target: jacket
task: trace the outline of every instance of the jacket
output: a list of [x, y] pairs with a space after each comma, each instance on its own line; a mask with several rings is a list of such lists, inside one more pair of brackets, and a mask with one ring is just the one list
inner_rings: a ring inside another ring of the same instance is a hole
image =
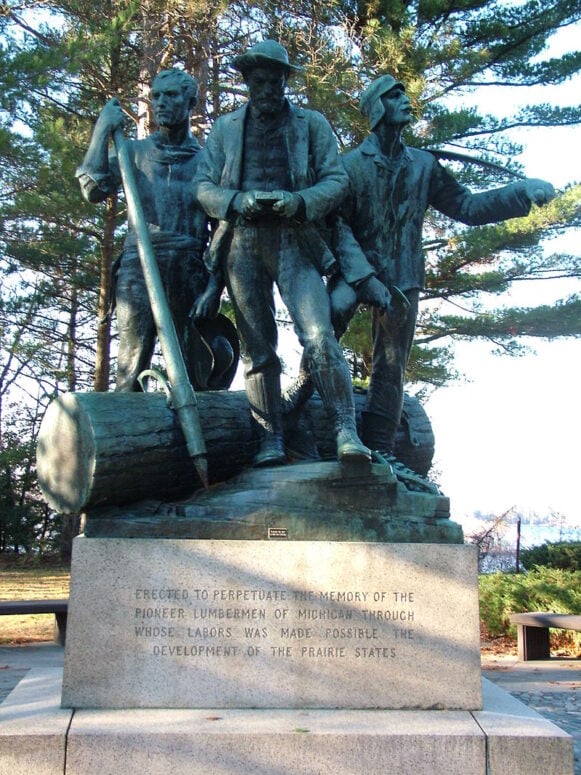
[[386, 284], [398, 286], [402, 291], [424, 288], [425, 266], [422, 244], [423, 227], [426, 210], [431, 206], [440, 212], [467, 225], [481, 225], [527, 215], [531, 205], [521, 182], [480, 193], [473, 193], [459, 183], [437, 160], [430, 152], [404, 146], [401, 156], [395, 163], [383, 156], [376, 135], [371, 134], [356, 148], [342, 156], [349, 178], [349, 192], [341, 208], [341, 220], [337, 251], [341, 268], [347, 282], [356, 284], [375, 272]]
[[[288, 119], [287, 144], [291, 191], [300, 194], [305, 204], [305, 217], [303, 222], [292, 222], [302, 245], [309, 246], [312, 255], [321, 253], [316, 262], [323, 273], [330, 272], [335, 260], [324, 242], [316, 225], [337, 207], [347, 193], [348, 179], [339, 157], [336, 142], [329, 124], [321, 113], [291, 105], [287, 100]], [[241, 108], [217, 119], [207, 139], [206, 145], [200, 157], [194, 184], [197, 198], [209, 217], [219, 219], [220, 223], [207, 256], [208, 269], [214, 270], [227, 251], [229, 243], [228, 236], [237, 217], [231, 212], [232, 201], [241, 189], [245, 121], [249, 102]]]

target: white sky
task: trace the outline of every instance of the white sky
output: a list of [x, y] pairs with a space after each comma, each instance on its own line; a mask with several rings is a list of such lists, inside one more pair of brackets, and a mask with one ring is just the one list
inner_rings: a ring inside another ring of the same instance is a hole
[[438, 479], [443, 490], [450, 498], [453, 518], [461, 523], [474, 512], [501, 514], [515, 505], [523, 514], [534, 512], [540, 515], [554, 511], [564, 514], [571, 526], [581, 526], [580, 470], [581, 416], [579, 405], [579, 376], [581, 360], [581, 342], [576, 339], [549, 343], [533, 341], [536, 353], [517, 359], [490, 355], [490, 347], [480, 342], [463, 343], [457, 346], [457, 364], [471, 381], [436, 390], [425, 405], [436, 436], [435, 468], [439, 471]]

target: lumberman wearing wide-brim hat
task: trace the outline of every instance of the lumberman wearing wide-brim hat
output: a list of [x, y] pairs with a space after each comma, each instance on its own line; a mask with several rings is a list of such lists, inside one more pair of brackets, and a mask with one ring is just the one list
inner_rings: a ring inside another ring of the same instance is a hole
[[288, 75], [301, 69], [290, 63], [286, 49], [276, 41], [264, 40], [234, 59], [233, 66], [242, 74], [250, 96], [243, 108], [218, 118], [211, 131], [199, 162], [196, 184], [197, 198], [210, 217], [221, 220], [208, 255], [209, 269], [223, 274], [234, 308], [242, 346], [246, 390], [254, 424], [260, 440], [255, 466], [275, 465], [286, 461], [282, 435], [280, 380], [281, 365], [277, 352], [277, 335], [273, 289], [275, 282], [290, 314], [323, 404], [335, 420], [338, 458], [344, 461], [370, 459], [370, 454], [357, 437], [350, 375], [331, 325], [329, 299], [321, 276], [334, 271], [335, 263], [318, 230], [317, 223], [337, 207], [346, 192], [347, 178], [339, 159], [336, 142], [328, 122], [320, 113], [294, 106], [284, 97]]

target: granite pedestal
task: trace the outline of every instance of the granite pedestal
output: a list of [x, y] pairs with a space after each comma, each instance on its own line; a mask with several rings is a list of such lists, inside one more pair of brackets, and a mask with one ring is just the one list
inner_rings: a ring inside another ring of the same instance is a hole
[[143, 708], [418, 709], [475, 710], [481, 707], [476, 547], [459, 545], [348, 543], [320, 541], [240, 541], [78, 538], [75, 542], [62, 702], [65, 708]]
[[572, 737], [480, 676], [475, 558], [473, 546], [266, 541], [190, 541], [81, 538], [75, 541], [69, 629], [62, 691], [60, 669], [32, 669], [0, 707], [0, 775], [143, 775], [360, 775], [529, 775], [533, 772], [573, 775]]

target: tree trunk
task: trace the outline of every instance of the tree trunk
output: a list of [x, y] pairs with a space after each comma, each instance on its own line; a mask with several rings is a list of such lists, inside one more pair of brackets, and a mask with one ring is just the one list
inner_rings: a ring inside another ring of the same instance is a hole
[[111, 301], [112, 270], [114, 251], [114, 237], [117, 213], [118, 196], [114, 194], [107, 199], [105, 212], [103, 241], [101, 249], [99, 294], [97, 314], [98, 319], [97, 330], [97, 343], [95, 361], [94, 388], [95, 392], [104, 392], [109, 389], [111, 325], [111, 316], [109, 312]]
[[[38, 479], [45, 499], [59, 513], [74, 513], [151, 498], [177, 500], [190, 496], [201, 484], [187, 450], [175, 412], [169, 408], [164, 393], [68, 393], [54, 400], [45, 414], [38, 437], [37, 456]], [[210, 484], [225, 481], [251, 465], [257, 443], [252, 435], [247, 401], [244, 391], [209, 391], [198, 393], [198, 404], [202, 430], [207, 448]], [[430, 423], [418, 402], [406, 396], [405, 416], [399, 431], [396, 451], [400, 460], [424, 475], [430, 466], [434, 447]], [[302, 440], [314, 440], [321, 459], [333, 459], [335, 455], [335, 435], [316, 394], [308, 403], [304, 418]], [[364, 396], [355, 394], [358, 414], [363, 406]]]

